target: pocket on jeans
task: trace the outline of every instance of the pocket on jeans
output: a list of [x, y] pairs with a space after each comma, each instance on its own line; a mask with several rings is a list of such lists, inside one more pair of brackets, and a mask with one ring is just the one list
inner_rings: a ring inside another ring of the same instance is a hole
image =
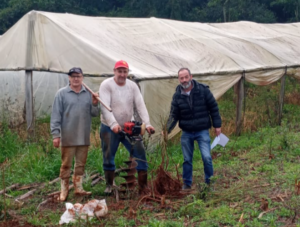
[[210, 142], [211, 140], [209, 135], [209, 131], [207, 130], [202, 130], [204, 131], [200, 131], [201, 141], [206, 142]]

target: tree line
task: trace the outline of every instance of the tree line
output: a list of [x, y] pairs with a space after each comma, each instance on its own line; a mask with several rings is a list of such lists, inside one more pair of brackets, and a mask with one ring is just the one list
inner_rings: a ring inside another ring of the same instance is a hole
[[28, 12], [32, 10], [46, 11], [51, 12], [70, 13], [93, 16], [122, 17], [155, 17], [179, 20], [187, 21], [208, 22], [212, 23], [219, 22], [230, 22], [244, 20], [262, 23], [290, 23], [299, 21], [299, 16], [300, 0], [0, 0], [0, 35], [6, 31], [24, 15]]

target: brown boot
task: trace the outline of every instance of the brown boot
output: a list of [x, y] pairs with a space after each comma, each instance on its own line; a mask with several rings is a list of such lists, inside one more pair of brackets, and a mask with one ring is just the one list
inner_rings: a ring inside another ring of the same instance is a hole
[[104, 192], [104, 193], [109, 194], [111, 194], [112, 190], [112, 186], [115, 185], [114, 179], [115, 173], [115, 171], [105, 171], [105, 172], [106, 188]]
[[74, 174], [73, 178], [73, 182], [75, 190], [75, 194], [84, 195], [90, 195], [93, 193], [85, 191], [83, 188], [82, 184], [83, 180], [83, 176], [75, 176]]
[[69, 190], [69, 178], [65, 179], [61, 179], [61, 189], [60, 196], [56, 199], [59, 201], [65, 201], [67, 198]]
[[150, 193], [150, 191], [147, 185], [147, 171], [143, 170], [139, 170], [141, 171], [138, 171], [138, 179], [139, 191], [139, 195], [145, 195]]

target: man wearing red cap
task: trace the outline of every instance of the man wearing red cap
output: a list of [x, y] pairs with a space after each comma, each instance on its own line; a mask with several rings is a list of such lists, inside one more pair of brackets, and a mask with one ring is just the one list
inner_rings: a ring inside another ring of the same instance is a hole
[[[111, 193], [114, 179], [115, 165], [114, 159], [120, 142], [125, 146], [129, 152], [131, 149], [131, 144], [124, 138], [120, 137], [119, 133], [122, 129], [125, 122], [131, 121], [134, 115], [134, 107], [137, 111], [139, 116], [145, 124], [147, 132], [150, 133], [155, 130], [150, 123], [149, 116], [142, 96], [136, 83], [127, 79], [129, 71], [129, 67], [126, 61], [121, 60], [115, 63], [114, 72], [114, 77], [107, 79], [100, 84], [99, 94], [103, 102], [110, 106], [113, 112], [109, 112], [106, 108], [101, 108], [101, 124], [100, 135], [103, 154], [103, 168], [105, 173], [106, 185], [105, 193]], [[137, 158], [138, 166], [136, 167], [138, 174], [139, 193], [141, 194], [147, 186], [147, 170], [148, 166], [146, 160], [146, 154], [142, 142], [136, 144], [133, 150], [133, 156]]]

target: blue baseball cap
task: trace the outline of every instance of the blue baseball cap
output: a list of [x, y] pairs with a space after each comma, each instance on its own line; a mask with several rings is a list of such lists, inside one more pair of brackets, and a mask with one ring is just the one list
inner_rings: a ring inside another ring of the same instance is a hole
[[78, 67], [74, 67], [70, 69], [68, 73], [69, 76], [73, 73], [83, 74], [82, 69]]

